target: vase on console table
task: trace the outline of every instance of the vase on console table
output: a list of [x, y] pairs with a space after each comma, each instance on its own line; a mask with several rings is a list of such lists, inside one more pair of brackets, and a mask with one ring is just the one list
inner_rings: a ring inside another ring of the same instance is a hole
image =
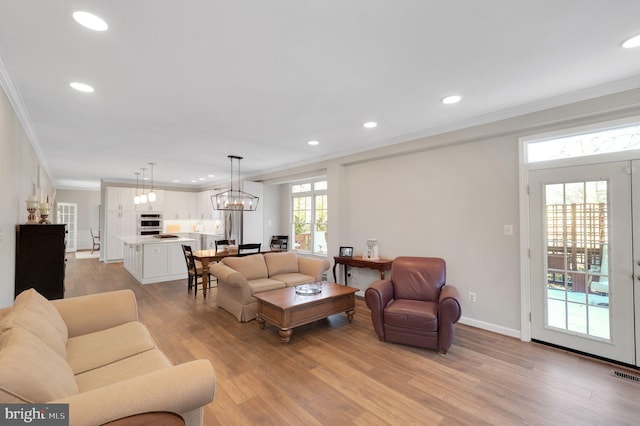
[[368, 239], [367, 242], [367, 250], [364, 257], [369, 260], [378, 260], [379, 258], [379, 254], [377, 240], [375, 239]]

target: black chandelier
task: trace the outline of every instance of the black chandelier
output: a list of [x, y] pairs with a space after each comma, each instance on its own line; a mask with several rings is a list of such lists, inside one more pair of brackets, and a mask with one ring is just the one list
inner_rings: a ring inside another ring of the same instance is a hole
[[[255, 211], [258, 205], [259, 197], [253, 195], [242, 191], [242, 183], [240, 179], [240, 161], [243, 157], [228, 155], [231, 162], [231, 173], [229, 190], [211, 196], [211, 198], [214, 210], [239, 211]], [[236, 163], [235, 172], [234, 171], [234, 162]]]

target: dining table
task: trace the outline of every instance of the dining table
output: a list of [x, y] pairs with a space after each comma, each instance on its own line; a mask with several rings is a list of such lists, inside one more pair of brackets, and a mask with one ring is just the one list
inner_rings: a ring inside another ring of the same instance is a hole
[[237, 248], [232, 250], [222, 249], [218, 250], [214, 249], [196, 250], [193, 251], [193, 256], [195, 260], [199, 260], [202, 264], [202, 279], [203, 295], [206, 299], [207, 290], [210, 284], [210, 277], [208, 273], [208, 265], [212, 262], [216, 262], [221, 260], [226, 257], [239, 255]]

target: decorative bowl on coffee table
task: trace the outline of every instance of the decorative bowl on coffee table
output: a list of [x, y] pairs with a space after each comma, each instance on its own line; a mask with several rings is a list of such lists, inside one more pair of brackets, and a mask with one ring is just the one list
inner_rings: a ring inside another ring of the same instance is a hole
[[302, 284], [295, 286], [295, 290], [296, 294], [301, 295], [316, 295], [322, 292], [322, 284], [323, 283], [319, 282], [312, 283]]

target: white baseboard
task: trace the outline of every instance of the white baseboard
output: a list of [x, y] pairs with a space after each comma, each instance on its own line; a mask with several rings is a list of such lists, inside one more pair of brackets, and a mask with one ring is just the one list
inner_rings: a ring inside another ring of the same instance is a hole
[[521, 334], [520, 330], [511, 329], [493, 324], [473, 319], [467, 318], [463, 316], [459, 321], [459, 323], [482, 329], [515, 338], [521, 339]]

